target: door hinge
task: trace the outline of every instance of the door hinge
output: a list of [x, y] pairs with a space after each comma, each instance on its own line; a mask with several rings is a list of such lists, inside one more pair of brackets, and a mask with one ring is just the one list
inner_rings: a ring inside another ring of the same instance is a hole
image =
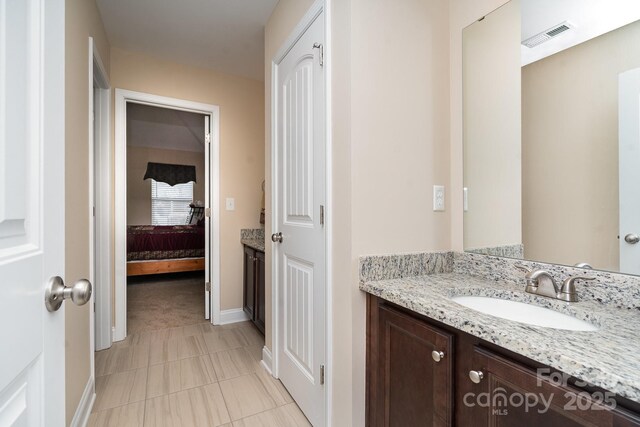
[[211, 212], [210, 208], [205, 208], [205, 217], [209, 218], [211, 216]]
[[324, 58], [324, 48], [323, 44], [315, 42], [313, 46], [314, 49], [319, 49], [319, 62], [320, 66], [323, 66]]
[[322, 364], [320, 366], [320, 384], [323, 385], [324, 385], [325, 381], [325, 366], [326, 365]]
[[211, 137], [210, 133], [206, 133], [205, 136], [205, 142], [208, 144], [212, 143], [211, 142]]
[[323, 205], [320, 205], [320, 225], [324, 225], [325, 221], [325, 210]]
[[205, 285], [205, 291], [210, 292], [211, 290], [211, 284], [210, 282], [206, 282]]
[[96, 215], [96, 211], [95, 206], [92, 207], [92, 212], [94, 218]]

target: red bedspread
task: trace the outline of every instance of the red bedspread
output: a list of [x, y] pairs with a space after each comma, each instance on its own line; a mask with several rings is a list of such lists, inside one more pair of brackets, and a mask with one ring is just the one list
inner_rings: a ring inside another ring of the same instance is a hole
[[205, 244], [204, 231], [204, 227], [199, 227], [194, 225], [159, 226], [145, 225], [139, 226], [127, 226], [127, 261], [148, 260], [156, 260], [180, 258], [195, 257], [204, 257], [204, 248]]

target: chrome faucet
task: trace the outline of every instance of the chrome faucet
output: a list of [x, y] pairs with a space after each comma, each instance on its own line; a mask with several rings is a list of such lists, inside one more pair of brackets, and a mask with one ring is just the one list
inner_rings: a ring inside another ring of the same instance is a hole
[[561, 300], [568, 302], [577, 302], [578, 298], [575, 285], [575, 280], [594, 280], [596, 277], [585, 276], [581, 275], [571, 276], [564, 280], [562, 286], [559, 288], [556, 282], [552, 275], [548, 271], [541, 269], [531, 270], [521, 265], [514, 265], [518, 268], [525, 272], [526, 287], [525, 291], [529, 293]]

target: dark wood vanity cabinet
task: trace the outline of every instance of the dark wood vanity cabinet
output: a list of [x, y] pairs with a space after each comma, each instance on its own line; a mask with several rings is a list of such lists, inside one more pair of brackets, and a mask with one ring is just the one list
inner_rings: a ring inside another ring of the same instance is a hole
[[265, 253], [244, 245], [243, 268], [243, 308], [251, 320], [262, 333], [264, 333], [265, 321]]
[[576, 426], [621, 427], [640, 426], [640, 417], [637, 412], [621, 406], [611, 393], [591, 387], [579, 388], [574, 386], [574, 380], [561, 373], [465, 333], [414, 313], [368, 294], [367, 331], [367, 426], [460, 426], [567, 427]]

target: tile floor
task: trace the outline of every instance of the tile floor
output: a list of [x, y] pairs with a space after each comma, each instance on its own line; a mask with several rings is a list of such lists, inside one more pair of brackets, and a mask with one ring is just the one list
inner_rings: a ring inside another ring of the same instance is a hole
[[260, 363], [264, 338], [251, 323], [247, 322], [215, 327], [205, 321], [197, 323], [152, 330], [143, 329], [130, 334], [126, 340], [116, 343], [109, 349], [95, 354], [96, 378], [96, 399], [88, 426], [174, 426], [293, 427], [310, 425], [282, 384], [267, 373]]

